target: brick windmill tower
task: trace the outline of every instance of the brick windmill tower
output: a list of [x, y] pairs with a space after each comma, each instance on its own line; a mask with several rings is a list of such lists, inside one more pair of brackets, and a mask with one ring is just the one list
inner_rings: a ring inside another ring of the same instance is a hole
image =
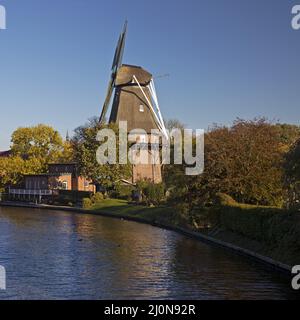
[[[119, 38], [113, 61], [111, 72], [111, 76], [108, 87], [106, 98], [102, 110], [99, 123], [103, 123], [109, 108], [112, 96], [114, 95], [108, 123], [118, 123], [126, 120], [128, 132], [135, 129], [137, 133], [137, 140], [141, 143], [150, 141], [151, 129], [158, 129], [168, 140], [168, 136], [160, 110], [157, 97], [152, 74], [139, 66], [122, 64], [122, 59], [124, 50], [127, 31], [127, 23], [126, 21], [123, 30]], [[143, 179], [147, 179], [155, 183], [162, 182], [161, 165], [157, 160], [159, 157], [159, 150], [153, 151], [147, 148], [147, 155], [150, 159], [149, 164], [137, 164], [133, 165], [132, 170], [133, 174], [130, 182], [134, 184], [139, 180]], [[144, 130], [139, 134], [137, 129]], [[145, 131], [147, 135], [145, 138]]]

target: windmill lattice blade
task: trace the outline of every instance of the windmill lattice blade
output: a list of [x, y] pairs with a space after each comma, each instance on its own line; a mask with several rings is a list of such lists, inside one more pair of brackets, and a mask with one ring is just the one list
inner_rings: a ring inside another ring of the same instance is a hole
[[107, 112], [112, 95], [114, 87], [114, 82], [115, 80], [113, 76], [112, 79], [110, 81], [108, 86], [106, 98], [104, 103], [103, 106], [100, 118], [100, 123], [103, 123], [104, 120]]
[[114, 70], [117, 65], [117, 62], [118, 58], [121, 45], [122, 37], [122, 33], [119, 37], [117, 45], [115, 52], [113, 61], [112, 66], [112, 68], [110, 69]]
[[100, 123], [103, 123], [106, 114], [109, 106], [115, 83], [117, 72], [122, 63], [122, 61], [124, 50], [127, 31], [127, 21], [125, 21], [125, 22], [122, 33], [119, 37], [117, 45], [114, 56], [112, 67], [112, 72], [111, 79], [108, 86], [106, 98], [103, 106], [100, 118]]
[[122, 63], [123, 54], [124, 50], [126, 37], [127, 31], [127, 20], [124, 25], [123, 30], [119, 38], [118, 44], [116, 49], [115, 56], [113, 62], [112, 68], [113, 72], [116, 72], [121, 65]]
[[123, 55], [125, 46], [127, 31], [127, 22], [126, 20], [124, 26], [123, 30], [121, 44], [120, 49], [119, 60], [118, 58], [117, 68], [119, 68], [122, 64]]

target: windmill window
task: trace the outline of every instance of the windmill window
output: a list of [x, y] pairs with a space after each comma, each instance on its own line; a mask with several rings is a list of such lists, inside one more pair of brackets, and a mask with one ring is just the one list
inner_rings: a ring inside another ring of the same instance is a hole
[[144, 105], [140, 105], [139, 107], [139, 111], [142, 112], [144, 112]]
[[142, 143], [146, 143], [146, 135], [140, 135], [140, 142]]

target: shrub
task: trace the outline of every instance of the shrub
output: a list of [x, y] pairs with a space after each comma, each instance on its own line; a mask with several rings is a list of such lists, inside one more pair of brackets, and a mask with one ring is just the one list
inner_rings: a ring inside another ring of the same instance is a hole
[[183, 202], [181, 203], [176, 204], [175, 208], [178, 213], [179, 213], [181, 217], [186, 219], [187, 218], [188, 218], [190, 213], [190, 209], [189, 204]]
[[84, 209], [88, 209], [92, 207], [93, 204], [91, 199], [89, 198], [85, 198], [82, 200], [83, 206]]
[[150, 184], [147, 184], [143, 191], [144, 195], [145, 195], [147, 204], [149, 205], [153, 204], [154, 205], [159, 205], [165, 198], [165, 188], [163, 184], [161, 183], [157, 184], [153, 183], [148, 183]]
[[144, 192], [144, 191], [151, 182], [149, 181], [151, 180], [143, 179], [136, 182], [136, 188], [138, 192]]
[[91, 198], [92, 203], [95, 204], [103, 201], [104, 197], [103, 193], [99, 192], [98, 192], [94, 194]]
[[76, 200], [82, 200], [84, 198], [89, 197], [92, 193], [93, 192], [86, 191], [68, 190], [57, 190], [58, 194], [61, 196], [67, 197]]
[[[144, 180], [139, 180], [136, 184], [136, 194], [142, 195], [141, 196], [141, 200], [147, 204], [148, 205], [158, 205], [164, 201], [166, 197], [165, 194], [165, 185], [162, 183], [158, 183], [156, 184], [146, 179], [142, 179]], [[135, 198], [139, 198], [138, 196]]]
[[220, 209], [220, 224], [227, 229], [245, 236], [254, 240], [263, 241], [267, 240], [267, 233], [270, 223], [270, 218], [278, 213], [272, 210], [262, 209], [259, 207], [253, 209], [234, 206], [225, 206]]
[[114, 197], [119, 199], [130, 200], [131, 200], [132, 196], [132, 192], [134, 191], [134, 187], [129, 185], [117, 185], [115, 191], [113, 194]]
[[52, 199], [55, 204], [59, 205], [70, 206], [70, 204], [75, 205], [81, 204], [84, 198], [90, 197], [91, 193], [92, 192], [69, 190], [57, 190], [57, 194]]
[[226, 206], [233, 206], [238, 204], [232, 197], [227, 194], [223, 193], [217, 193], [214, 199], [214, 204], [219, 205]]
[[295, 230], [297, 228], [299, 237], [300, 226], [300, 213], [294, 212], [273, 207], [269, 207], [245, 205], [236, 203], [235, 205], [224, 205], [210, 209], [212, 218], [216, 214], [217, 218], [214, 224], [218, 223], [218, 225], [225, 229], [239, 234], [248, 238], [262, 242], [265, 242], [277, 245], [281, 242], [283, 237], [287, 235], [291, 230]]
[[[291, 265], [298, 263], [300, 256], [300, 212], [296, 210], [291, 210], [281, 209], [274, 207], [267, 207], [241, 204], [237, 203], [233, 205], [222, 205], [206, 208], [210, 212], [207, 216], [208, 225], [220, 228], [240, 235], [248, 239], [256, 241], [272, 250], [272, 256], [278, 260]], [[202, 226], [202, 222], [205, 221], [205, 212], [201, 209], [194, 220], [198, 225]]]

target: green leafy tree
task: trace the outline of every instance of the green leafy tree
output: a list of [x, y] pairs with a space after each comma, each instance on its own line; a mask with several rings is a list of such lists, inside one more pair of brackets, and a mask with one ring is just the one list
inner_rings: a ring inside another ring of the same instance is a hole
[[2, 158], [0, 160], [0, 188], [2, 189], [7, 186], [12, 186], [17, 185], [22, 183], [22, 179], [24, 175], [29, 174], [35, 174], [43, 172], [43, 167], [41, 163], [38, 159], [32, 158], [26, 160], [18, 156], [12, 156], [14, 157]]
[[72, 162], [76, 162], [76, 160], [74, 154], [74, 146], [72, 142], [67, 140], [63, 142], [62, 150], [59, 154], [58, 157], [58, 161], [61, 162], [65, 163]]
[[40, 124], [32, 127], [22, 127], [13, 132], [11, 140], [12, 144], [11, 150], [12, 154], [9, 158], [0, 158], [0, 188], [16, 185], [21, 183], [25, 174], [37, 174], [46, 172], [48, 163], [59, 161], [62, 162], [71, 161], [73, 158], [73, 148], [69, 142], [64, 142], [59, 133], [50, 126]]
[[12, 146], [11, 148], [13, 156], [18, 156], [24, 159], [30, 159], [32, 158], [39, 159], [42, 164], [45, 165], [50, 162], [56, 161], [62, 156], [63, 148], [63, 142], [62, 138], [58, 132], [51, 127], [43, 124], [39, 124], [39, 125], [31, 127], [22, 127], [17, 129], [12, 135]]
[[102, 143], [96, 140], [98, 131], [105, 128], [114, 130], [116, 134], [117, 140], [116, 146], [118, 155], [118, 128], [114, 125], [100, 125], [96, 118], [92, 118], [86, 125], [79, 127], [75, 130], [75, 134], [73, 138], [74, 156], [78, 164], [80, 173], [91, 180], [95, 183], [98, 184], [107, 189], [111, 189], [120, 184], [122, 179], [128, 179], [131, 175], [131, 168], [130, 164], [120, 165], [117, 160], [117, 164], [99, 164], [97, 161], [96, 154], [97, 150]]

